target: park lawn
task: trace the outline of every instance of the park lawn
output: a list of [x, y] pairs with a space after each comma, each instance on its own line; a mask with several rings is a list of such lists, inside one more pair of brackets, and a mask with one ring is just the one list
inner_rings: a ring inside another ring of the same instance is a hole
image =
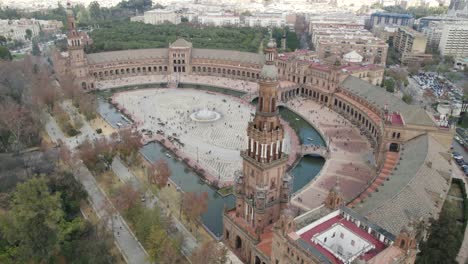
[[14, 60], [23, 60], [24, 58], [27, 54], [12, 54], [13, 61]]
[[[89, 124], [93, 129], [95, 132], [97, 129], [101, 129], [102, 131], [101, 135], [109, 136], [114, 133], [118, 131], [114, 128], [108, 123], [98, 114], [93, 120], [91, 120], [88, 122]], [[82, 118], [86, 118], [83, 116], [82, 114]]]

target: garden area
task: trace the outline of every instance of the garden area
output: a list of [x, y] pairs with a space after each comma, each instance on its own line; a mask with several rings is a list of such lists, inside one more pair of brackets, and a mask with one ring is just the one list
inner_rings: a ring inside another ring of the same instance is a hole
[[468, 211], [465, 185], [462, 180], [454, 178], [446, 200], [438, 219], [430, 219], [430, 225], [427, 231], [429, 236], [427, 240], [421, 242], [419, 247], [420, 251], [417, 256], [416, 263], [458, 263], [455, 261], [464, 238], [464, 234], [468, 218]]
[[121, 50], [134, 49], [157, 48], [167, 48], [169, 44], [179, 38], [183, 38], [192, 43], [194, 48], [218, 49], [223, 49], [250, 52], [257, 52], [264, 38], [268, 37], [268, 30], [259, 28], [218, 27], [196, 26], [185, 24], [175, 25], [171, 24], [153, 25], [137, 22], [117, 21], [100, 23], [100, 28], [94, 30], [89, 34], [95, 43], [89, 48], [88, 52], [93, 53], [97, 52]]

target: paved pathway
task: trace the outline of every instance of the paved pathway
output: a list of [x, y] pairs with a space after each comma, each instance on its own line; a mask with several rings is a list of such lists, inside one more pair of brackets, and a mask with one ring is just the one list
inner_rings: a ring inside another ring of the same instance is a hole
[[[115, 242], [121, 252], [128, 263], [143, 264], [149, 263], [147, 253], [132, 232], [119, 213], [118, 212], [110, 215], [109, 217], [113, 219], [112, 221], [108, 220], [108, 226], [114, 234], [115, 238]], [[106, 209], [110, 207], [110, 201], [103, 191], [99, 187], [95, 179], [88, 169], [84, 166], [80, 160], [74, 172], [74, 176], [80, 181], [87, 192], [90, 203], [99, 218], [109, 216]], [[48, 134], [52, 141], [56, 143], [61, 140], [72, 150], [79, 144], [83, 137], [90, 136], [83, 133], [82, 138], [66, 138], [58, 126], [54, 118], [47, 114], [46, 116], [47, 122], [45, 127]]]

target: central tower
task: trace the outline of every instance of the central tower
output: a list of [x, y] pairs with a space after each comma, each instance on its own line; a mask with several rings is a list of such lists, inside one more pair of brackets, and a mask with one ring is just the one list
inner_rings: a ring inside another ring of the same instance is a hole
[[283, 126], [280, 122], [277, 105], [278, 95], [278, 88], [277, 69], [275, 65], [276, 45], [274, 41], [270, 40], [265, 51], [266, 60], [260, 74], [258, 103], [254, 119], [249, 123], [247, 128], [248, 146], [247, 150], [240, 152], [243, 159], [243, 176], [238, 178], [236, 185], [236, 216], [243, 218], [257, 234], [261, 234], [267, 226], [272, 224], [279, 219], [281, 209], [289, 202], [289, 181], [285, 176], [288, 157], [284, 152], [284, 139], [285, 135]]

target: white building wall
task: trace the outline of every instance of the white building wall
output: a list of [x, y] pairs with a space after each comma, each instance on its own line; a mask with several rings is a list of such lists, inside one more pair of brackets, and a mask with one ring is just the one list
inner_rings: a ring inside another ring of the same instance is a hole
[[467, 57], [468, 57], [468, 24], [447, 24], [443, 25], [441, 37], [439, 45], [439, 49], [442, 56]]
[[174, 24], [178, 24], [181, 23], [181, 16], [177, 13], [173, 11], [154, 9], [156, 10], [151, 10], [144, 13], [144, 23], [157, 25], [160, 24], [167, 22]]

